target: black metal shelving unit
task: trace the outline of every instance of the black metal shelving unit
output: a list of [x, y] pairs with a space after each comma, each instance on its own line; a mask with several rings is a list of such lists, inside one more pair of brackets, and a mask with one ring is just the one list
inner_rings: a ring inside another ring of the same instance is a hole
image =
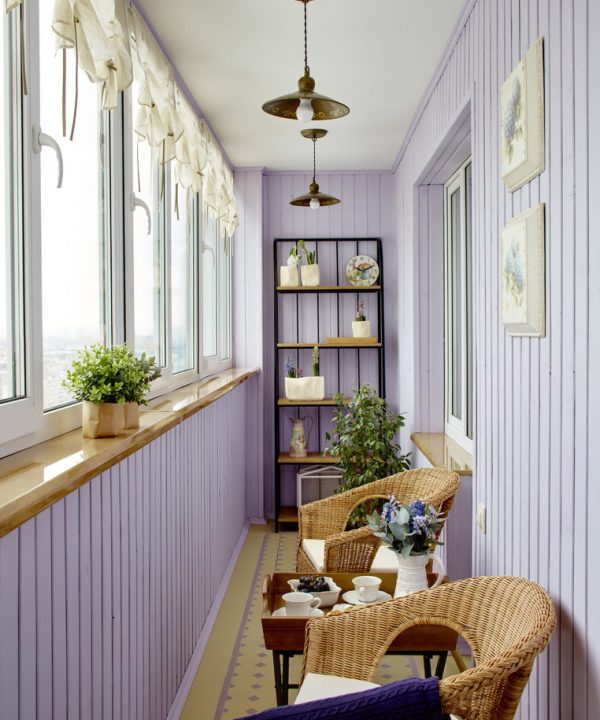
[[[366, 352], [378, 352], [377, 373], [378, 393], [385, 398], [384, 327], [384, 288], [382, 246], [380, 238], [365, 237], [361, 238], [303, 238], [306, 243], [316, 247], [316, 262], [320, 264], [323, 275], [323, 267], [319, 261], [319, 250], [326, 244], [335, 248], [335, 285], [290, 288], [278, 286], [279, 268], [286, 260], [281, 251], [282, 246], [298, 245], [299, 239], [289, 238], [275, 238], [273, 244], [274, 312], [274, 384], [275, 392], [274, 415], [275, 449], [275, 531], [278, 532], [280, 523], [297, 522], [297, 508], [281, 506], [281, 467], [287, 465], [335, 464], [332, 458], [323, 458], [321, 452], [313, 453], [302, 459], [290, 458], [281, 450], [280, 433], [280, 413], [283, 408], [297, 408], [298, 416], [302, 407], [336, 408], [331, 398], [326, 398], [322, 401], [296, 402], [280, 397], [280, 387], [283, 365], [280, 356], [283, 351], [296, 351], [296, 362], [298, 367], [300, 351], [309, 349], [316, 345], [324, 352], [337, 352], [337, 386], [339, 391], [341, 384], [340, 357], [342, 352], [356, 352], [358, 386], [361, 386], [361, 353]], [[324, 295], [336, 295], [335, 303], [338, 335], [340, 327], [340, 296], [353, 292], [357, 303], [358, 296], [367, 293], [377, 294], [377, 343], [365, 343], [329, 344], [321, 341], [320, 297]], [[376, 245], [376, 259], [380, 272], [376, 285], [358, 287], [350, 285], [344, 277], [340, 277], [340, 256], [344, 253], [343, 259], [362, 254], [372, 254], [360, 247]], [[317, 295], [317, 307], [316, 314], [317, 336], [312, 343], [299, 343], [300, 296], [306, 294]], [[294, 305], [296, 332], [296, 343], [282, 343], [279, 338], [280, 310], [281, 297], [296, 296]], [[320, 426], [321, 412], [318, 412], [317, 434], [321, 437]]]

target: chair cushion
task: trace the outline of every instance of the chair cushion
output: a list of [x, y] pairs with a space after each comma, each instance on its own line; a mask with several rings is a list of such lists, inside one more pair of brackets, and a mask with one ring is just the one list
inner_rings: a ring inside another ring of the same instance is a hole
[[[398, 568], [398, 561], [395, 552], [386, 546], [381, 546], [376, 553], [371, 570], [371, 572], [397, 572]], [[325, 540], [313, 539], [305, 539], [303, 542], [303, 549], [313, 565], [315, 566], [317, 572], [323, 572], [325, 548]]]
[[380, 687], [378, 684], [354, 679], [314, 673], [308, 673], [305, 677], [294, 704], [298, 704], [311, 701], [344, 695], [369, 689]]
[[249, 716], [254, 720], [330, 720], [343, 718], [347, 720], [425, 720], [442, 720], [441, 705], [438, 688], [438, 679], [434, 677], [429, 679], [411, 678], [375, 688], [334, 697], [274, 708]]

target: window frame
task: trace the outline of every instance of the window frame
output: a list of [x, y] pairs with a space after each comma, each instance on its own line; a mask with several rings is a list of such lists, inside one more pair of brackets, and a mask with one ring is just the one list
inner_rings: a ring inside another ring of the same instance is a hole
[[[469, 189], [471, 193], [470, 199], [467, 192], [467, 169], [473, 165], [471, 156], [456, 170], [444, 185], [444, 378], [444, 407], [445, 433], [471, 454], [473, 450], [473, 437], [468, 436], [468, 429], [474, 430], [474, 406], [472, 402], [474, 387], [474, 378], [471, 374], [472, 386], [469, 385], [469, 371], [473, 372], [473, 304], [467, 288], [472, 286], [472, 220], [467, 224], [468, 212], [472, 210], [472, 182]], [[452, 413], [454, 364], [453, 353], [453, 302], [452, 253], [455, 240], [453, 233], [452, 196], [460, 189], [460, 217], [459, 246], [461, 277], [460, 288], [461, 308], [459, 320], [460, 326], [460, 349], [461, 353], [460, 386], [461, 418]], [[467, 225], [470, 230], [471, 256], [468, 255]]]

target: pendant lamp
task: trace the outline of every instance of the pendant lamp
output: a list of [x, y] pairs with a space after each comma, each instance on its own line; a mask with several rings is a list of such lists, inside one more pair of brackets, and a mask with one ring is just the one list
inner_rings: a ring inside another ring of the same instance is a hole
[[304, 4], [304, 75], [298, 80], [298, 91], [263, 103], [262, 109], [269, 114], [279, 117], [307, 122], [314, 120], [327, 120], [341, 118], [349, 113], [349, 108], [342, 103], [314, 92], [315, 86], [315, 81], [310, 75], [307, 56], [307, 4], [312, 0], [298, 0]]
[[298, 197], [290, 201], [291, 205], [302, 207], [309, 207], [312, 209], [316, 209], [322, 206], [328, 206], [340, 203], [340, 200], [336, 198], [323, 193], [319, 192], [319, 186], [316, 182], [315, 178], [316, 174], [316, 141], [327, 134], [327, 130], [319, 129], [307, 129], [301, 131], [302, 136], [313, 141], [313, 180], [309, 187], [309, 193]]

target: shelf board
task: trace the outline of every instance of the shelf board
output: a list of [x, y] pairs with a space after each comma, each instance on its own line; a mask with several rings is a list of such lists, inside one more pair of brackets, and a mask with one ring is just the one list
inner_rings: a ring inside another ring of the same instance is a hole
[[[278, 398], [278, 406], [283, 407], [308, 406], [336, 406], [336, 401], [332, 398], [325, 398], [322, 400], [314, 400], [302, 401], [290, 400], [286, 398]], [[348, 402], [351, 398], [345, 398], [345, 401]]]
[[278, 515], [278, 523], [298, 523], [298, 509], [295, 505], [291, 507], [280, 507]]
[[339, 458], [330, 456], [330, 455], [325, 456], [321, 453], [309, 453], [305, 458], [296, 458], [290, 457], [289, 453], [280, 453], [278, 457], [278, 463], [281, 464], [304, 465], [317, 465], [322, 464], [326, 465], [331, 464], [339, 464]]
[[382, 348], [382, 342], [365, 343], [355, 342], [349, 342], [344, 344], [334, 343], [277, 343], [276, 345], [277, 349], [310, 349], [316, 346], [323, 349], [338, 348]]
[[318, 292], [331, 293], [338, 292], [342, 293], [347, 292], [355, 293], [368, 292], [375, 292], [381, 290], [381, 285], [362, 286], [340, 285], [330, 286], [306, 286], [291, 287], [277, 286], [275, 291], [283, 293], [313, 293]]

